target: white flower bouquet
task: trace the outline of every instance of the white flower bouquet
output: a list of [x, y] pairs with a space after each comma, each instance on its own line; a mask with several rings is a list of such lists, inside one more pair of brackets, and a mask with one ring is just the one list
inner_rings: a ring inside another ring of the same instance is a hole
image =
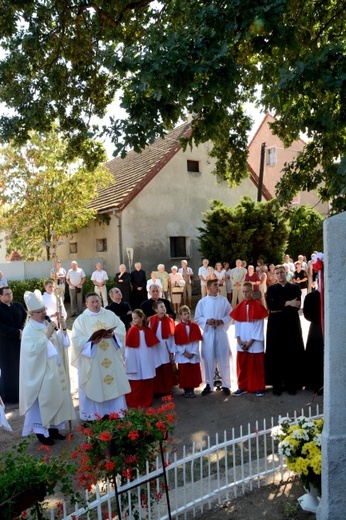
[[287, 467], [293, 471], [299, 474], [305, 488], [309, 490], [312, 484], [321, 494], [321, 435], [323, 427], [323, 418], [317, 419], [307, 419], [303, 415], [294, 421], [288, 418], [281, 419], [278, 426], [274, 427], [271, 434], [274, 439], [279, 441], [278, 448], [278, 453], [286, 457]]

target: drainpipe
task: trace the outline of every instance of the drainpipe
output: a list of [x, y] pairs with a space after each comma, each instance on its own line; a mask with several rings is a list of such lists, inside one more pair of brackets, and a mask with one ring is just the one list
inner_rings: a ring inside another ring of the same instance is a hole
[[263, 179], [264, 173], [265, 153], [266, 144], [264, 141], [261, 146], [260, 163], [259, 180], [258, 189], [257, 202], [261, 202], [262, 196]]
[[122, 216], [121, 212], [117, 213], [114, 209], [113, 214], [116, 218], [118, 220], [117, 229], [118, 227], [118, 232], [117, 236], [118, 240], [118, 250], [119, 264], [125, 263], [123, 261], [123, 254], [122, 235]]

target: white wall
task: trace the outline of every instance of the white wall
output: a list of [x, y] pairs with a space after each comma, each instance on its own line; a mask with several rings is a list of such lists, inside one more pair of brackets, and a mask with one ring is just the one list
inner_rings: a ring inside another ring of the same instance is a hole
[[[54, 263], [50, 261], [38, 261], [34, 262], [14, 261], [12, 262], [0, 262], [0, 271], [2, 271], [4, 276], [8, 281], [13, 280], [25, 280], [33, 278], [45, 278], [50, 276], [50, 271], [54, 265]], [[98, 261], [102, 263], [102, 258], [97, 257], [93, 258], [86, 258], [78, 259], [78, 266], [82, 268], [87, 275], [90, 275], [95, 269], [95, 265]], [[67, 272], [71, 267], [71, 260], [66, 260], [61, 262], [62, 266]]]
[[[210, 173], [214, 167], [215, 161], [207, 155], [208, 144], [204, 144], [195, 149], [178, 152], [175, 156], [151, 182], [144, 188], [124, 211], [122, 220], [123, 226], [123, 251], [128, 247], [134, 247], [134, 260], [140, 260], [147, 271], [156, 268], [157, 263], [162, 262], [169, 268], [176, 263], [180, 264], [180, 260], [169, 259], [169, 236], [189, 236], [191, 241], [191, 259], [190, 264], [195, 270], [200, 264], [201, 255], [198, 251], [199, 243], [197, 237], [199, 233], [196, 228], [202, 225], [203, 213], [210, 209], [210, 200], [217, 198], [229, 206], [236, 205], [242, 197], [246, 194], [256, 200], [257, 192], [256, 188], [251, 180], [247, 179], [238, 187], [229, 189], [226, 182], [217, 183], [216, 177]], [[200, 161], [200, 174], [187, 172], [187, 159]]]

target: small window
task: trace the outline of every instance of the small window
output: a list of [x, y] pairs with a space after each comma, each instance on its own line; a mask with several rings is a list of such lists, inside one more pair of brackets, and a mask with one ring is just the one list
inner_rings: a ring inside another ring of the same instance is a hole
[[78, 249], [77, 246], [77, 242], [74, 242], [69, 244], [69, 250], [70, 254], [74, 254], [77, 253]]
[[199, 165], [199, 161], [189, 160], [187, 160], [187, 171], [192, 172], [198, 173], [200, 172]]
[[107, 239], [105, 238], [101, 239], [96, 239], [96, 252], [103, 252], [107, 251]]
[[267, 150], [267, 160], [266, 164], [269, 166], [274, 166], [277, 162], [277, 152], [276, 148], [271, 148]]
[[170, 257], [172, 258], [187, 257], [186, 237], [170, 237]]

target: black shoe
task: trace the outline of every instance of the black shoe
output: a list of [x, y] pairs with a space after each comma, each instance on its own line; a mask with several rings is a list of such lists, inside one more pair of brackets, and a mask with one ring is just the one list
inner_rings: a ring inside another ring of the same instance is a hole
[[41, 444], [48, 446], [50, 446], [54, 445], [54, 440], [50, 437], [46, 437], [42, 434], [36, 434], [37, 438]]
[[296, 395], [296, 390], [290, 389], [289, 391], [288, 389], [288, 394], [293, 396]]
[[201, 395], [204, 396], [205, 396], [212, 392], [212, 391], [209, 384], [208, 383], [202, 392]]
[[222, 387], [223, 393], [226, 395], [230, 395], [230, 393], [231, 393], [229, 388], [226, 387]]
[[282, 391], [281, 390], [281, 389], [277, 387], [273, 387], [273, 395], [276, 396], [281, 396]]
[[50, 438], [56, 440], [65, 440], [66, 438], [66, 436], [59, 433], [59, 430], [55, 428], [50, 428], [48, 429]]

